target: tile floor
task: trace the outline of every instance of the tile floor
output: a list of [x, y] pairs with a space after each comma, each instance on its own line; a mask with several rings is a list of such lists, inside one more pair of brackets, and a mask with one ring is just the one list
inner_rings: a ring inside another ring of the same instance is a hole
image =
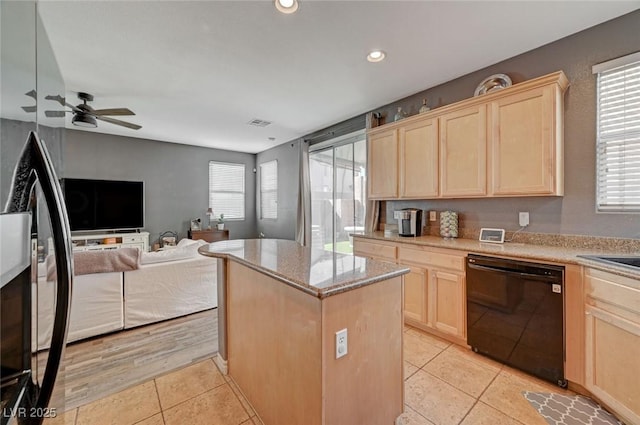
[[[546, 425], [545, 421], [529, 404], [520, 393], [525, 390], [532, 391], [570, 393], [550, 384], [475, 354], [454, 344], [407, 327], [404, 334], [405, 384], [405, 411], [403, 415], [404, 425], [477, 425], [481, 424], [502, 425]], [[69, 411], [55, 418], [45, 421], [45, 425], [247, 425], [261, 423], [233, 382], [221, 375], [211, 358], [113, 395]], [[278, 424], [283, 425], [305, 425], [301, 424]]]

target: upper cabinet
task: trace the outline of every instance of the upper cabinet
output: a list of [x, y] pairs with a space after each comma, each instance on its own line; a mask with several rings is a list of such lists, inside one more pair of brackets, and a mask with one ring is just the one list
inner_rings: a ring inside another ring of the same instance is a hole
[[490, 137], [492, 149], [490, 154], [492, 161], [491, 171], [492, 193], [497, 196], [522, 195], [563, 195], [562, 168], [562, 118], [563, 110], [557, 108], [557, 97], [561, 98], [562, 93], [559, 86], [547, 85], [497, 99], [490, 103]]
[[434, 197], [438, 196], [438, 178], [439, 173], [438, 164], [438, 119], [425, 119], [399, 128], [400, 155], [399, 174], [400, 180], [400, 198], [415, 198]]
[[369, 160], [368, 167], [370, 199], [394, 199], [411, 198], [415, 199], [563, 195], [563, 136], [564, 94], [569, 84], [563, 71], [520, 83], [499, 91], [475, 97], [422, 114], [369, 130]]
[[486, 137], [486, 106], [482, 104], [444, 114], [440, 118], [441, 125], [440, 132], [441, 167], [440, 182], [442, 197], [458, 197], [483, 196], [487, 194], [486, 173], [486, 152], [487, 148]]
[[398, 129], [389, 129], [391, 130], [377, 133], [368, 137], [368, 170], [377, 170], [369, 173], [368, 182], [368, 194], [370, 199], [389, 198], [398, 198]]

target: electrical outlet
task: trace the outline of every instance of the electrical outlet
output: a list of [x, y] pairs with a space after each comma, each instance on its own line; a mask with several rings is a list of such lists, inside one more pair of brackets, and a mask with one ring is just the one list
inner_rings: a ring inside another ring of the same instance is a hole
[[519, 212], [519, 224], [521, 227], [525, 227], [529, 225], [529, 212]]
[[336, 359], [337, 359], [346, 355], [348, 351], [348, 344], [347, 329], [345, 328], [335, 333], [336, 337]]
[[437, 215], [436, 211], [429, 211], [429, 221], [431, 221], [432, 222], [437, 220]]

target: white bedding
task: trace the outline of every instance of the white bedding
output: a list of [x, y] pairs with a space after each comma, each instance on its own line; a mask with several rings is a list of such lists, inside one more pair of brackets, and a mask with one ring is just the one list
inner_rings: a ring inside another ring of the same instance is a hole
[[[74, 276], [68, 336], [67, 341], [71, 342], [97, 335], [123, 329], [124, 325], [122, 300], [123, 294], [123, 272], [115, 272]], [[37, 312], [38, 317], [37, 324], [33, 320], [32, 336], [32, 348], [36, 350], [36, 334], [37, 336], [37, 350], [49, 348], [52, 331], [55, 309], [56, 284], [40, 276], [38, 283], [37, 290], [38, 307]], [[35, 283], [32, 287], [33, 300], [36, 301], [36, 286]]]
[[216, 268], [216, 260], [196, 254], [195, 258], [190, 259], [163, 263], [142, 265], [138, 270], [129, 271], [124, 274], [124, 325], [125, 329], [177, 317], [212, 308], [217, 307]]

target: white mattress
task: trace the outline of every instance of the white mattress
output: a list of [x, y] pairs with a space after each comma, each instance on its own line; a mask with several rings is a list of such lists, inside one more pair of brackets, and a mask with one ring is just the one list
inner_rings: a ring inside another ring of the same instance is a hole
[[[122, 300], [123, 294], [123, 272], [83, 275], [74, 277], [67, 343], [110, 332], [123, 329], [124, 325]], [[43, 278], [39, 278], [37, 292], [38, 308], [37, 312], [38, 320], [34, 321], [32, 333], [32, 348], [36, 348], [35, 336], [37, 335], [37, 349], [41, 350], [49, 347], [52, 332], [55, 308], [55, 283], [47, 281]], [[36, 285], [32, 285], [34, 304], [36, 297]]]
[[193, 259], [154, 264], [143, 265], [137, 270], [129, 271], [124, 274], [124, 325], [125, 329], [185, 315], [212, 308], [217, 307], [216, 266], [216, 260], [211, 258], [199, 256]]

